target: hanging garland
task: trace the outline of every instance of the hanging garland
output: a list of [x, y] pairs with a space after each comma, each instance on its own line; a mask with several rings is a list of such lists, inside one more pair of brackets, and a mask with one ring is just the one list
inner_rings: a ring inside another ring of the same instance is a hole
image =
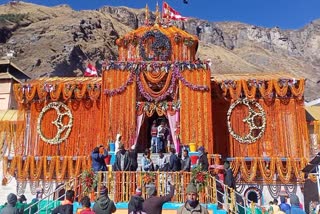
[[181, 81], [185, 86], [195, 91], [209, 91], [209, 87], [204, 85], [195, 85], [189, 82], [182, 76], [178, 66], [175, 66], [174, 71], [173, 73], [175, 77]]
[[165, 99], [172, 93], [173, 93], [176, 83], [176, 80], [175, 75], [172, 75], [171, 82], [168, 89], [163, 93], [155, 98], [150, 95], [145, 89], [141, 80], [140, 79], [139, 74], [137, 77], [137, 83], [139, 90], [139, 91], [143, 97], [147, 99], [147, 101], [154, 101], [158, 102]]
[[[251, 100], [249, 100], [245, 98], [246, 99], [239, 99], [231, 105], [227, 113], [227, 120], [228, 130], [232, 137], [236, 139], [238, 142], [243, 143], [248, 143], [248, 144], [256, 142], [257, 140], [261, 138], [265, 131], [266, 125], [266, 116], [265, 112], [260, 104], [255, 101]], [[244, 105], [248, 107], [249, 113], [247, 117], [243, 119], [243, 122], [247, 123], [249, 126], [250, 131], [247, 135], [243, 136], [243, 137], [233, 131], [231, 124], [231, 115], [233, 111], [236, 107], [238, 105]], [[255, 123], [255, 117], [261, 117], [261, 120], [262, 124], [257, 126]], [[254, 130], [259, 130], [258, 136], [254, 136], [253, 133]], [[256, 112], [252, 107], [253, 106], [255, 107], [260, 111]]]
[[[129, 67], [128, 68], [125, 64], [121, 63], [121, 67], [122, 66], [129, 69], [131, 73], [129, 79], [122, 85], [119, 88], [110, 90], [105, 88], [104, 93], [104, 94], [109, 96], [113, 96], [122, 92], [125, 91], [128, 86], [129, 85], [133, 83], [134, 77], [135, 76], [136, 76], [137, 86], [138, 84], [139, 91], [143, 97], [147, 99], [147, 101], [155, 101], [157, 102], [163, 100], [172, 93], [175, 87], [176, 83], [176, 79], [179, 79], [182, 83], [182, 84], [191, 89], [195, 91], [209, 91], [209, 87], [204, 85], [195, 85], [187, 81], [181, 74], [181, 70], [182, 65], [178, 63], [173, 64], [172, 75], [169, 87], [167, 90], [160, 95], [156, 97], [152, 96], [145, 88], [147, 84], [144, 84], [140, 78], [140, 70], [141, 66], [135, 66], [131, 62]], [[113, 68], [115, 69], [119, 68], [119, 65], [112, 64], [109, 68]], [[158, 65], [154, 65], [155, 68]], [[137, 70], [132, 70], [134, 68]], [[168, 68], [167, 66], [164, 68]]]
[[181, 104], [180, 100], [177, 101], [168, 102], [166, 101], [162, 101], [158, 103], [148, 102], [137, 102], [136, 105], [136, 110], [138, 111], [138, 115], [139, 115], [143, 112], [145, 112], [149, 118], [150, 117], [151, 117], [156, 110], [159, 116], [165, 115], [168, 110], [173, 110], [175, 111], [180, 109]]
[[[39, 115], [37, 123], [37, 132], [42, 140], [50, 144], [58, 144], [62, 142], [68, 138], [70, 134], [72, 128], [73, 122], [73, 117], [70, 109], [64, 103], [60, 102], [52, 102], [43, 108]], [[41, 129], [41, 126], [43, 118], [46, 112], [50, 110], [50, 109], [54, 109], [57, 113], [57, 119], [51, 123], [57, 127], [57, 132], [55, 136], [54, 137], [50, 139], [44, 136], [44, 135]], [[63, 124], [63, 119], [66, 115], [69, 119], [69, 120], [67, 124]], [[63, 134], [64, 132], [64, 136], [60, 136]]]
[[176, 63], [168, 62], [161, 62], [157, 61], [145, 62], [146, 61], [138, 62], [126, 62], [110, 61], [105, 63], [106, 65], [105, 64], [106, 71], [112, 70], [131, 71], [136, 71], [137, 73], [145, 71], [169, 72], [168, 71], [175, 66], [179, 67], [180, 72], [182, 72], [185, 70], [207, 69], [209, 69], [210, 66], [209, 66], [207, 61], [203, 61], [197, 60], [193, 62], [188, 61], [186, 62], [174, 62]]
[[122, 85], [118, 88], [110, 90], [109, 89], [105, 89], [104, 92], [105, 95], [112, 96], [119, 94], [125, 91], [128, 86], [133, 83], [133, 81], [135, 76], [135, 72], [131, 72], [128, 80]]
[[[140, 56], [141, 56], [143, 60], [148, 61], [157, 60], [166, 61], [170, 59], [171, 55], [172, 49], [170, 41], [166, 35], [157, 30], [153, 30], [155, 31], [149, 31], [145, 33], [142, 37], [140, 41], [139, 48]], [[154, 56], [148, 57], [144, 45], [148, 43], [146, 42], [151, 39], [155, 39], [153, 40], [151, 48], [154, 54]]]

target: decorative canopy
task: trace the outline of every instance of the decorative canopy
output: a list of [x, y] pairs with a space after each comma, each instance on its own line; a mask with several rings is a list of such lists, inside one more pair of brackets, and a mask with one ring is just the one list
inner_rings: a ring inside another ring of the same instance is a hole
[[191, 61], [195, 60], [195, 56], [198, 46], [198, 38], [174, 26], [166, 27], [162, 27], [158, 25], [153, 26], [143, 26], [125, 35], [117, 40], [116, 43], [118, 47], [119, 57], [119, 61]]

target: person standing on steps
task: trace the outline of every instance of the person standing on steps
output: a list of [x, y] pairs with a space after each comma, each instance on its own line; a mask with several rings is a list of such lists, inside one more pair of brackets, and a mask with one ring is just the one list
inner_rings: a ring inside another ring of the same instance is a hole
[[119, 150], [119, 147], [121, 143], [121, 139], [122, 137], [120, 133], [119, 132], [116, 136], [115, 147], [115, 153], [116, 155]]
[[157, 124], [156, 120], [154, 120], [151, 128], [151, 149], [152, 153], [156, 153], [157, 149], [157, 132], [158, 134]]
[[209, 164], [208, 161], [207, 154], [204, 147], [202, 146], [198, 148], [199, 158], [197, 162], [198, 163], [196, 164], [201, 166], [201, 170], [204, 171], [208, 171]]
[[92, 153], [91, 152], [92, 163], [92, 167], [94, 172], [103, 171], [107, 171], [107, 167], [106, 166], [105, 161], [104, 159], [108, 156], [108, 152], [101, 144], [99, 147], [95, 147]]

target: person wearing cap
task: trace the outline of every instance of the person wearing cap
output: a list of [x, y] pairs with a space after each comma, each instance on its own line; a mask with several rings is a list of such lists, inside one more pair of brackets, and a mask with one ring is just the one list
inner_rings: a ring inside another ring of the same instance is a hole
[[306, 214], [306, 212], [302, 209], [300, 207], [300, 202], [298, 196], [294, 194], [293, 193], [290, 197], [291, 210], [290, 210], [285, 213], [294, 214]]
[[144, 201], [143, 205], [143, 209], [146, 213], [155, 214], [161, 214], [162, 212], [162, 207], [164, 203], [171, 201], [172, 197], [174, 196], [174, 192], [175, 188], [174, 185], [169, 183], [170, 185], [170, 191], [167, 195], [163, 196], [157, 196], [157, 190], [154, 184], [151, 184], [147, 186], [147, 192], [148, 198]]
[[15, 207], [17, 202], [17, 196], [15, 194], [11, 193], [7, 196], [7, 205], [2, 209], [0, 213], [3, 214], [19, 214], [19, 210]]
[[93, 207], [93, 211], [97, 214], [110, 214], [116, 212], [116, 207], [114, 203], [108, 196], [108, 191], [107, 187], [103, 186], [102, 186], [100, 191], [100, 195], [97, 199]]
[[177, 214], [209, 214], [208, 210], [205, 207], [201, 206], [198, 200], [198, 192], [196, 187], [193, 183], [189, 183], [186, 190], [187, 196], [187, 200], [184, 205], [180, 207], [177, 211]]
[[115, 162], [113, 168], [114, 171], [130, 171], [130, 161], [129, 152], [126, 150], [125, 149], [123, 144], [121, 143], [119, 146], [119, 150], [116, 154]]
[[205, 148], [202, 146], [198, 148], [198, 151], [199, 157], [197, 161], [197, 165], [200, 165], [201, 166], [201, 170], [204, 171], [208, 171], [209, 164], [208, 162], [207, 153], [205, 152]]
[[144, 213], [143, 210], [143, 205], [144, 199], [142, 197], [142, 191], [140, 187], [137, 187], [134, 195], [133, 196], [132, 195], [128, 204], [128, 214], [134, 214], [138, 213], [140, 214]]
[[108, 151], [105, 149], [104, 149], [103, 145], [98, 146], [100, 147], [95, 147], [91, 154], [92, 162], [92, 168], [94, 172], [102, 171], [106, 171], [107, 169], [105, 162], [105, 159], [108, 155]]

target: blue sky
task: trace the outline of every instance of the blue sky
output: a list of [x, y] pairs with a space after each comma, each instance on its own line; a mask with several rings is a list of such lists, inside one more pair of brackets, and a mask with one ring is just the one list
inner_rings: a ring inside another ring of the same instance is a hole
[[[320, 0], [188, 0], [189, 4], [183, 4], [183, 0], [167, 0], [168, 4], [178, 11], [184, 16], [195, 17], [211, 21], [237, 21], [264, 27], [273, 27], [277, 26], [283, 29], [297, 29], [302, 27], [311, 22], [312, 20], [320, 18]], [[85, 9], [96, 9], [102, 7], [103, 5], [118, 6], [126, 6], [136, 8], [144, 8], [147, 2], [150, 9], [154, 11], [157, 0], [26, 0], [24, 1], [50, 6], [60, 4], [67, 4], [76, 10]], [[8, 3], [8, 0], [0, 0], [0, 4]], [[161, 5], [163, 1], [158, 0], [159, 4]]]

